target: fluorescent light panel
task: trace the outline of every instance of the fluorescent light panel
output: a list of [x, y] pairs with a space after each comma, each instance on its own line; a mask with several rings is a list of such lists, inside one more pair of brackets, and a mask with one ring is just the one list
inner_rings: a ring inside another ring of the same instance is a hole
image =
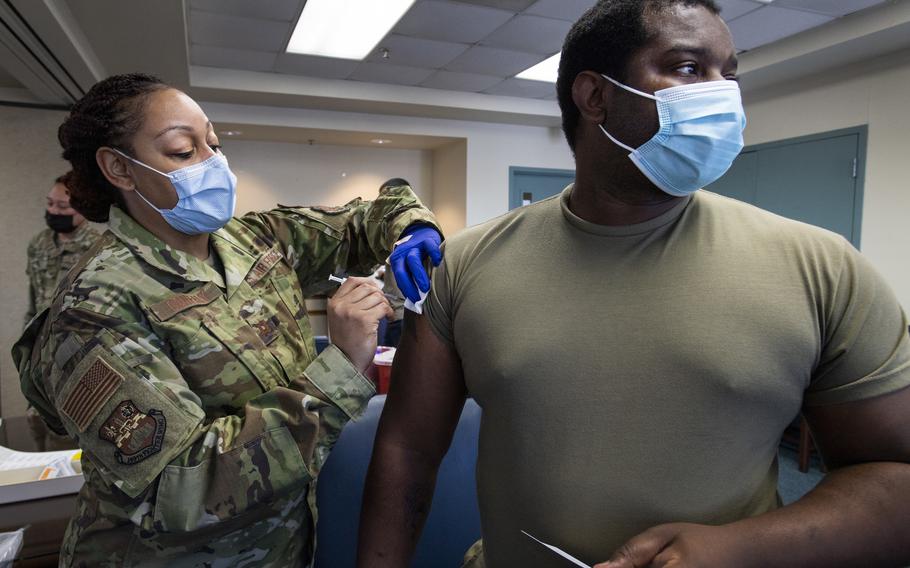
[[561, 52], [560, 52], [535, 65], [516, 75], [516, 78], [554, 83], [557, 81], [559, 64], [560, 60]]
[[286, 52], [355, 60], [363, 60], [417, 0], [307, 0], [293, 32]]

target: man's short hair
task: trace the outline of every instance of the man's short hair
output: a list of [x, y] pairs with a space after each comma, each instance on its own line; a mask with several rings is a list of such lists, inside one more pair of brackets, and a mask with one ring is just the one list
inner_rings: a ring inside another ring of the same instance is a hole
[[654, 30], [646, 29], [645, 15], [661, 12], [674, 5], [701, 6], [718, 15], [720, 10], [714, 0], [599, 0], [596, 5], [586, 12], [573, 26], [567, 35], [562, 50], [557, 83], [557, 96], [562, 115], [562, 127], [570, 148], [575, 152], [575, 133], [581, 116], [572, 98], [572, 86], [578, 74], [587, 70], [605, 74], [624, 82], [627, 74], [626, 66], [631, 55], [654, 37]]

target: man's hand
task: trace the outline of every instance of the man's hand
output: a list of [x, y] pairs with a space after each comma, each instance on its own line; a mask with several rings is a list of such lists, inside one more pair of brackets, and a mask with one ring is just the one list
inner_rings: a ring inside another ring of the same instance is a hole
[[328, 301], [327, 312], [328, 323], [332, 341], [348, 358], [359, 371], [365, 372], [373, 360], [378, 340], [378, 326], [381, 319], [387, 317], [394, 317], [394, 313], [376, 282], [371, 278], [349, 277], [339, 288], [333, 297]]
[[736, 559], [729, 552], [730, 543], [729, 536], [723, 527], [718, 527], [686, 523], [663, 524], [652, 528], [628, 540], [613, 556], [608, 562], [597, 564], [594, 568], [718, 568], [747, 565], [742, 558]]
[[441, 236], [437, 230], [427, 225], [412, 225], [405, 230], [389, 258], [389, 263], [392, 269], [397, 285], [406, 298], [415, 303], [420, 300], [420, 292], [428, 292], [430, 287], [430, 279], [424, 266], [424, 258], [429, 258], [434, 266], [438, 266], [443, 258], [440, 250]]

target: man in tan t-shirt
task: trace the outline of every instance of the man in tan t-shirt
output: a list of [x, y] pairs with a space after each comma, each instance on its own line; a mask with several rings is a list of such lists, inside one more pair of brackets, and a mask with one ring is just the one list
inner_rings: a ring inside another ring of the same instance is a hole
[[[906, 318], [888, 286], [864, 258], [841, 237], [699, 189], [723, 174], [742, 147], [743, 111], [736, 82], [736, 52], [730, 35], [712, 0], [648, 2], [602, 0], [572, 28], [564, 45], [557, 88], [566, 136], [576, 156], [577, 178], [561, 195], [481, 224], [449, 239], [422, 317], [407, 322], [368, 475], [360, 533], [359, 566], [374, 568], [407, 566], [430, 505], [436, 470], [448, 446], [466, 394], [483, 406], [477, 476], [483, 534], [483, 562], [490, 568], [567, 566], [567, 562], [520, 532], [529, 533], [599, 567], [775, 567], [897, 566], [910, 563], [910, 348]], [[781, 508], [776, 492], [778, 443], [785, 427], [800, 411], [808, 420], [830, 472], [820, 486], [795, 503]]]

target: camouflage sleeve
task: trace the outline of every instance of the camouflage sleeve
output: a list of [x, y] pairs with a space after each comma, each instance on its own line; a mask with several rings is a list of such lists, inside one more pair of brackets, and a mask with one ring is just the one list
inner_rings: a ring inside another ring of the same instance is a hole
[[151, 530], [180, 532], [193, 530], [240, 515], [303, 486], [317, 473], [343, 425], [360, 412], [374, 392], [373, 385], [359, 374], [337, 349], [330, 348], [316, 359], [289, 388], [279, 387], [249, 399], [240, 415], [206, 416], [200, 401], [166, 353], [168, 347], [139, 323], [125, 323], [79, 309], [69, 309], [55, 321], [50, 339], [40, 352], [45, 364], [35, 366], [51, 371], [32, 378], [49, 382], [41, 389], [56, 408], [64, 427], [77, 441], [106, 487], [120, 491], [110, 499], [116, 506], [131, 507], [129, 515], [138, 526]]
[[35, 291], [33, 286], [30, 280], [28, 288], [29, 292], [29, 297], [27, 311], [25, 315], [24, 321], [24, 325], [27, 325], [36, 314], [36, 308]]
[[440, 230], [432, 213], [426, 209], [408, 185], [384, 186], [375, 201], [369, 202], [356, 199], [340, 207], [280, 207], [271, 211], [246, 215], [242, 219], [248, 227], [267, 238], [276, 240], [298, 276], [305, 294], [310, 295], [328, 287], [328, 274], [368, 274], [386, 259], [404, 229], [415, 223], [428, 224]]
[[28, 282], [28, 287], [29, 297], [27, 310], [24, 321], [24, 325], [27, 325], [36, 314], [36, 297], [32, 275], [32, 260], [34, 253], [34, 242], [30, 242], [27, 249], [27, 255], [26, 274]]

